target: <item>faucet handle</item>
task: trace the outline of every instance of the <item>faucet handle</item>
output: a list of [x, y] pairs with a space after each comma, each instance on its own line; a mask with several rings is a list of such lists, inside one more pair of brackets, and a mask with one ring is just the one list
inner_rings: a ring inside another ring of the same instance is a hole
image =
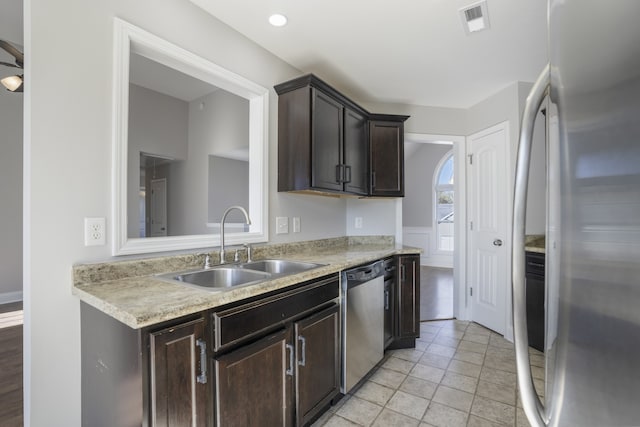
[[246, 243], [244, 243], [243, 246], [244, 247], [246, 248], [247, 256], [247, 262], [251, 262], [252, 260], [252, 255], [251, 257], [252, 249], [252, 248], [250, 244]]
[[205, 262], [204, 267], [206, 269], [211, 268], [211, 258], [210, 254], [206, 254], [205, 258]]
[[239, 254], [239, 249], [236, 249], [235, 251], [234, 258], [234, 262], [238, 263], [240, 259]]

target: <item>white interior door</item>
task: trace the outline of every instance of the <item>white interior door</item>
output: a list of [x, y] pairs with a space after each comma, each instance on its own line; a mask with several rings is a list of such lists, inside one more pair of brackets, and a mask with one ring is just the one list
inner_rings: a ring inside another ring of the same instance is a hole
[[150, 211], [151, 233], [151, 237], [167, 236], [167, 214], [166, 191], [167, 184], [165, 178], [157, 179], [151, 180], [151, 192]]
[[507, 150], [508, 123], [503, 123], [470, 136], [468, 140], [467, 152], [469, 156], [468, 189], [468, 202], [469, 239], [468, 254], [469, 271], [468, 280], [472, 320], [502, 334], [505, 332], [507, 289], [509, 285], [509, 246], [508, 241], [510, 237], [509, 208], [508, 162], [509, 158]]

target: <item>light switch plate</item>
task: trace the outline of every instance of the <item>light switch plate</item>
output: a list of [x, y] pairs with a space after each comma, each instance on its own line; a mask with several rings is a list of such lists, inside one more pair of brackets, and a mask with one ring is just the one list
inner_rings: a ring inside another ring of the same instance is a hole
[[292, 218], [293, 228], [293, 233], [299, 233], [300, 231], [300, 217], [294, 217]]
[[289, 230], [288, 229], [288, 217], [276, 217], [276, 234], [288, 234]]
[[363, 226], [363, 217], [355, 217], [355, 221], [354, 226], [356, 229], [361, 229]]

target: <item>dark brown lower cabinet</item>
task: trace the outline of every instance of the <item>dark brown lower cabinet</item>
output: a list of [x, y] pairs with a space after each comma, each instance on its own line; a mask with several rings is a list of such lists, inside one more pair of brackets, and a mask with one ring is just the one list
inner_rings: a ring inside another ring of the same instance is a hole
[[387, 347], [395, 349], [415, 347], [415, 341], [420, 332], [420, 255], [403, 255], [396, 257], [397, 267], [395, 280], [391, 285], [393, 288], [395, 308], [395, 332], [393, 342]]
[[204, 317], [189, 322], [150, 333], [150, 372], [151, 426], [206, 426], [208, 380], [206, 370], [207, 359], [206, 355], [205, 326]]
[[319, 414], [339, 392], [340, 385], [339, 378], [340, 361], [339, 342], [339, 309], [336, 304], [329, 308], [296, 322], [273, 334], [214, 359], [216, 381], [215, 386], [216, 425], [220, 427], [302, 426], [307, 424]]
[[340, 372], [339, 307], [335, 305], [326, 310], [294, 323], [297, 360], [296, 365], [296, 425], [300, 426], [305, 425], [315, 417], [339, 393], [340, 385]]
[[294, 350], [291, 344], [291, 329], [288, 328], [214, 359], [215, 377], [216, 425], [245, 427], [254, 426], [291, 426], [293, 417], [293, 400], [292, 387], [293, 373], [291, 364]]

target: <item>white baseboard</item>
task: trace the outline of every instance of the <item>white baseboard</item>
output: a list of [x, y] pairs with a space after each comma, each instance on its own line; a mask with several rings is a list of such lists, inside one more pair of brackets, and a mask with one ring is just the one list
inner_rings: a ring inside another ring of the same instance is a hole
[[4, 304], [9, 303], [21, 301], [23, 300], [23, 292], [21, 291], [16, 291], [12, 292], [0, 293], [0, 304]]

